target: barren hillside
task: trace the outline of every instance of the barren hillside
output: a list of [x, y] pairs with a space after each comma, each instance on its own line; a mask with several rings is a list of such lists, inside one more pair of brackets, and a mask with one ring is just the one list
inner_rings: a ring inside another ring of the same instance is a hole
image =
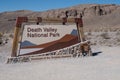
[[107, 4], [105, 5], [101, 4], [103, 5], [95, 4], [83, 4], [85, 5], [80, 5], [74, 6], [67, 8], [51, 10], [46, 11], [42, 12], [36, 12], [25, 10], [21, 10], [10, 12], [4, 12], [0, 13], [0, 31], [5, 32], [13, 32], [14, 24], [15, 26], [15, 21], [18, 16], [27, 16], [36, 17], [40, 16], [38, 17], [54, 18], [59, 18], [64, 16], [65, 17], [75, 17], [80, 15], [81, 13], [83, 16], [85, 30], [87, 30], [87, 31], [91, 29], [91, 28], [95, 30], [99, 28], [100, 29], [104, 28], [111, 27], [119, 28], [120, 24], [119, 25], [120, 17], [119, 19], [120, 15], [120, 5], [111, 4], [107, 5]]

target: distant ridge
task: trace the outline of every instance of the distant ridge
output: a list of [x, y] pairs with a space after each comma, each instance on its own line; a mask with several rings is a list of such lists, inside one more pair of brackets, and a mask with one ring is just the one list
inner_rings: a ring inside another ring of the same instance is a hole
[[64, 16], [65, 17], [72, 18], [76, 16], [80, 16], [80, 14], [82, 14], [84, 23], [85, 29], [90, 29], [92, 30], [96, 28], [96, 27], [100, 28], [101, 27], [116, 27], [120, 26], [120, 22], [119, 24], [120, 18], [119, 19], [120, 15], [120, 5], [110, 4], [80, 4], [82, 5], [73, 6], [66, 8], [50, 10], [45, 11], [41, 12], [37, 12], [26, 10], [22, 10], [7, 12], [0, 13], [0, 32], [13, 32], [13, 30], [15, 26], [15, 21], [18, 16], [34, 17], [51, 18], [60, 18]]

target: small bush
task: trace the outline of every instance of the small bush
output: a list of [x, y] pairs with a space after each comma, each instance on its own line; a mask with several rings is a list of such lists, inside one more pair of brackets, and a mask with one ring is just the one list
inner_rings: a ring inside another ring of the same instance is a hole
[[117, 42], [120, 42], [120, 39], [117, 39]]
[[116, 34], [116, 35], [120, 35], [120, 32], [118, 30]]
[[110, 39], [110, 35], [109, 37], [108, 33], [102, 33], [100, 36], [104, 39]]
[[87, 35], [89, 35], [89, 36], [93, 34], [90, 32], [88, 32]]
[[1, 32], [0, 33], [0, 45], [3, 43], [2, 38], [3, 36]]
[[2, 38], [0, 38], [0, 45], [3, 43]]
[[15, 36], [12, 34], [10, 34], [9, 37], [12, 38]]
[[0, 31], [0, 39], [3, 35]]

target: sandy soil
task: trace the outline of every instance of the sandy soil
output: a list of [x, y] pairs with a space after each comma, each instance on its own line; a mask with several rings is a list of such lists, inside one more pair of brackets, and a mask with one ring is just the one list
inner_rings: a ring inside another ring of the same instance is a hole
[[120, 46], [114, 46], [110, 47], [106, 46], [95, 45], [92, 47], [92, 51], [95, 52], [102, 52], [96, 56], [75, 58], [57, 59], [43, 60], [39, 61], [35, 61], [23, 63], [9, 64], [5, 64], [6, 59], [10, 56], [11, 45], [12, 41], [8, 41], [10, 42], [4, 46], [0, 47], [0, 80], [120, 80]]

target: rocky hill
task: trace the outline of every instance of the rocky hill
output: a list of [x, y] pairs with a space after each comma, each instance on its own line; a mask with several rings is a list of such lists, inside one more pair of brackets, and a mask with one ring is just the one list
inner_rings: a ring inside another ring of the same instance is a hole
[[21, 10], [9, 12], [4, 12], [0, 13], [0, 32], [13, 32], [13, 29], [15, 25], [15, 21], [18, 16], [36, 17], [50, 18], [54, 18], [69, 17], [77, 17], [75, 16], [79, 17], [81, 13], [82, 14], [84, 23], [84, 27], [87, 29], [85, 30], [90, 29], [92, 30], [98, 28], [111, 27], [115, 27], [119, 28], [120, 24], [120, 5], [110, 4], [83, 4], [84, 5], [79, 5], [66, 8], [61, 9], [57, 9], [51, 10], [40, 12], [36, 12], [25, 10]]

